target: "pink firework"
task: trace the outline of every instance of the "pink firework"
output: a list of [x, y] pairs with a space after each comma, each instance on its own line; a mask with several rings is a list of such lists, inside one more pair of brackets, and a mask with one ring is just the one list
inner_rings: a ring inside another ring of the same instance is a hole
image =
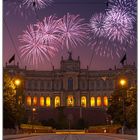
[[60, 38], [62, 43], [62, 47], [67, 47], [68, 50], [71, 47], [77, 47], [79, 45], [83, 45], [85, 41], [87, 34], [87, 24], [83, 23], [84, 19], [81, 19], [79, 15], [70, 15], [68, 12], [67, 15], [66, 15], [62, 18], [60, 29], [61, 38]]
[[105, 16], [107, 15], [100, 13], [98, 14], [93, 15], [91, 19], [90, 20], [90, 25], [92, 33], [94, 33], [94, 35], [100, 37], [105, 35], [105, 21], [104, 23], [105, 19]]
[[33, 8], [40, 9], [44, 8], [49, 5], [54, 1], [52, 0], [23, 0], [23, 4], [28, 8], [35, 9]]
[[137, 13], [137, 0], [109, 0], [108, 3], [109, 1], [109, 5], [108, 9], [111, 9], [116, 7], [126, 12], [127, 12], [128, 15], [131, 16], [131, 17], [134, 23], [135, 21], [136, 23]]
[[53, 53], [57, 50], [52, 46], [48, 46], [44, 45], [44, 40], [43, 42], [42, 37], [38, 30], [35, 29], [33, 25], [29, 25], [31, 26], [28, 26], [26, 31], [23, 32], [23, 35], [19, 36], [19, 39], [23, 44], [24, 45], [20, 46], [19, 50], [21, 54], [21, 57], [27, 62], [34, 65], [38, 65], [38, 64], [43, 62], [47, 59], [50, 60], [50, 56], [51, 57], [55, 54]]
[[4, 3], [4, 9], [6, 9], [5, 11], [6, 15], [8, 15], [12, 13], [17, 14], [18, 14], [25, 17], [26, 18], [31, 15], [34, 14], [36, 14], [36, 10], [39, 10], [44, 8], [50, 5], [53, 1], [54, 0], [5, 0]]
[[[124, 15], [123, 11], [120, 11], [119, 9], [114, 12], [116, 13], [109, 13], [108, 11], [107, 15], [101, 13], [93, 15], [90, 21], [91, 34], [89, 37], [89, 46], [91, 46], [95, 53], [97, 55], [111, 57], [113, 58], [115, 55], [119, 57], [119, 55], [120, 57], [122, 52], [126, 51], [127, 46], [132, 47], [135, 41], [134, 37], [133, 26], [131, 20], [127, 15], [126, 12]], [[130, 27], [129, 25], [130, 23]]]
[[112, 8], [112, 10], [108, 11], [107, 14], [105, 21], [105, 27], [107, 34], [109, 38], [110, 39], [114, 41], [118, 41], [122, 43], [127, 42], [125, 41], [129, 41], [129, 35], [130, 37], [133, 30], [133, 25], [132, 18], [124, 11], [118, 8]]
[[36, 25], [37, 29], [38, 27], [39, 32], [42, 36], [42, 38], [44, 41], [44, 43], [48, 46], [52, 46], [56, 47], [60, 46], [60, 39], [59, 39], [60, 37], [59, 32], [60, 20], [57, 20], [55, 16], [48, 16], [50, 17], [45, 17], [43, 21], [44, 22], [38, 22]]

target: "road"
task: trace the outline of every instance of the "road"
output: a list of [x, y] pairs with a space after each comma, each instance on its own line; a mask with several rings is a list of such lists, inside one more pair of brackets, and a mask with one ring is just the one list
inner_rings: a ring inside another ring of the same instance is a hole
[[[137, 138], [136, 136], [122, 135], [118, 135], [106, 134], [108, 135], [102, 134], [41, 134], [43, 135], [36, 136], [15, 138], [13, 139], [12, 137], [12, 140], [136, 140]], [[5, 137], [4, 140], [6, 140]], [[11, 140], [10, 138], [9, 140]]]

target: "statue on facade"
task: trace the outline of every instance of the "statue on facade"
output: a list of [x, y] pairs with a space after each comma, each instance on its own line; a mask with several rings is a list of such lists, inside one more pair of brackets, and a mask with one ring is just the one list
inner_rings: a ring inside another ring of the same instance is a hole
[[69, 60], [72, 60], [72, 52], [70, 51], [68, 51], [69, 56]]

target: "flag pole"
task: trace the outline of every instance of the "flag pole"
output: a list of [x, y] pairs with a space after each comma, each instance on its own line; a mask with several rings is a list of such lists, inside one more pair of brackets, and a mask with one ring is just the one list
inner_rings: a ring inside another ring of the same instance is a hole
[[14, 60], [14, 67], [15, 65], [15, 58]]

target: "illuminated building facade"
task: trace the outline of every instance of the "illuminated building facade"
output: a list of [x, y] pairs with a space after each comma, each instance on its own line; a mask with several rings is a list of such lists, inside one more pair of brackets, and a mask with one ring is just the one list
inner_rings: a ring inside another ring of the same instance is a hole
[[128, 80], [128, 86], [131, 87], [136, 85], [136, 69], [135, 65], [126, 65], [122, 68], [118, 69], [117, 68], [106, 70], [89, 70], [88, 65], [86, 69], [82, 69], [80, 66], [80, 57], [77, 58], [77, 60], [73, 59], [70, 52], [67, 59], [63, 59], [62, 56], [60, 64], [60, 69], [54, 69], [54, 67], [52, 71], [37, 71], [24, 69], [20, 69], [17, 64], [17, 66], [6, 65], [4, 70], [10, 72], [15, 72], [15, 74], [19, 74], [24, 76], [25, 86], [24, 92], [25, 94], [25, 106], [28, 111], [34, 107], [39, 110], [42, 109], [54, 109], [58, 107], [66, 107], [68, 108], [81, 107], [84, 109], [88, 108], [92, 109], [97, 108], [105, 108], [108, 106], [111, 95], [117, 86], [118, 84], [118, 78], [122, 76], [126, 76]]

